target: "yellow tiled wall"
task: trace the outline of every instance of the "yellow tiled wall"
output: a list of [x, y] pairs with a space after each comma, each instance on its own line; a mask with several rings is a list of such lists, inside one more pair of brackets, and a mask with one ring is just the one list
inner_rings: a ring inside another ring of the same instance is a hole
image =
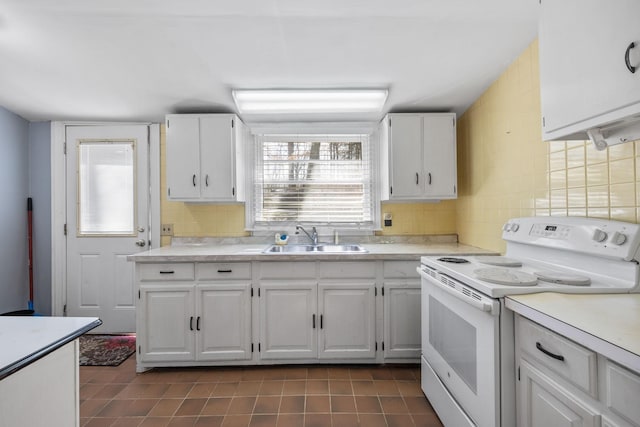
[[459, 197], [457, 205], [457, 230], [460, 242], [503, 252], [504, 244], [501, 238], [501, 227], [508, 218], [520, 216], [586, 216], [637, 222], [640, 218], [639, 200], [640, 174], [639, 141], [616, 146], [600, 152], [589, 141], [543, 142], [540, 129], [541, 113], [539, 97], [538, 44], [534, 41], [507, 69], [458, 121], [458, 151]]
[[381, 213], [392, 213], [392, 227], [383, 227], [377, 235], [423, 235], [456, 234], [456, 200], [449, 200], [436, 203], [383, 203], [381, 207]]
[[[244, 204], [189, 204], [167, 200], [166, 171], [165, 129], [164, 124], [161, 128], [161, 223], [166, 224], [173, 224], [174, 236], [185, 237], [209, 237], [246, 236], [250, 234], [244, 230], [245, 222], [245, 215]], [[393, 227], [384, 227], [379, 234], [384, 235], [414, 235], [437, 234], [455, 234], [455, 201], [447, 201], [440, 203], [384, 204], [381, 211], [393, 214]], [[168, 237], [162, 237], [161, 245], [169, 245], [172, 240]]]

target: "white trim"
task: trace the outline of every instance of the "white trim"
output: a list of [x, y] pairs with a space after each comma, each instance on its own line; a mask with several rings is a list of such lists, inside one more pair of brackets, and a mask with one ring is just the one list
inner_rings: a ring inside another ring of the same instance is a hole
[[160, 187], [160, 131], [160, 124], [151, 124], [149, 127], [149, 149], [148, 153], [149, 161], [149, 171], [150, 201], [149, 205], [150, 217], [150, 237], [151, 245], [147, 246], [151, 249], [159, 248], [161, 241], [160, 233], [161, 225]]
[[51, 311], [53, 316], [63, 316], [66, 302], [66, 255], [67, 251], [66, 238], [63, 232], [66, 221], [66, 157], [64, 151], [64, 145], [66, 141], [66, 126], [93, 126], [144, 125], [149, 127], [149, 168], [150, 178], [149, 182], [150, 200], [149, 206], [150, 214], [150, 232], [151, 248], [156, 248], [160, 246], [160, 125], [146, 122], [137, 123], [123, 122], [95, 122], [57, 121], [51, 123], [51, 216], [51, 231], [52, 269], [51, 298], [52, 304]]
[[52, 147], [51, 154], [51, 217], [52, 271], [51, 298], [52, 304], [51, 311], [53, 316], [62, 316], [65, 302], [66, 286], [66, 239], [63, 232], [63, 228], [66, 221], [66, 187], [65, 183], [66, 157], [64, 153], [64, 146], [66, 138], [66, 122], [51, 122]]

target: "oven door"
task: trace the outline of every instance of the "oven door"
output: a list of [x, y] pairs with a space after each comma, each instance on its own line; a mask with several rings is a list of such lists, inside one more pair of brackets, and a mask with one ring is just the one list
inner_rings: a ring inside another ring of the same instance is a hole
[[[433, 380], [441, 382], [441, 387], [434, 387], [427, 385], [430, 395], [424, 390], [445, 425], [449, 425], [448, 420], [452, 421], [467, 418], [472, 421], [471, 425], [496, 427], [500, 426], [500, 380], [499, 325], [500, 305], [498, 300], [490, 298], [455, 280], [423, 266], [418, 270], [422, 277], [422, 351], [424, 361], [432, 371]], [[441, 408], [436, 407], [439, 402], [447, 402], [440, 404]]]

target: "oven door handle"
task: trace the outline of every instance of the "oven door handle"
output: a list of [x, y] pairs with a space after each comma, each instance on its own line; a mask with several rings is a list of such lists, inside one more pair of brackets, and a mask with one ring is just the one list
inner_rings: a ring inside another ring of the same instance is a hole
[[416, 269], [422, 278], [428, 281], [435, 286], [467, 304], [472, 306], [484, 312], [487, 312], [491, 314], [496, 314], [492, 303], [474, 299], [464, 294], [441, 283], [434, 278], [429, 275], [421, 268], [417, 267]]

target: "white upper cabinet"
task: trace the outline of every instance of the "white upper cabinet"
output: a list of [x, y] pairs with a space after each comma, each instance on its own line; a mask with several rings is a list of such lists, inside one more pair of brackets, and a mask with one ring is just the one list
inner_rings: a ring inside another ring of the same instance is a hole
[[393, 201], [410, 201], [452, 199], [457, 198], [456, 133], [456, 118], [454, 113], [413, 113], [401, 114], [388, 114], [381, 124], [380, 136], [381, 156], [381, 199]]
[[541, 98], [543, 122], [543, 136], [544, 140], [581, 139], [591, 138], [601, 150], [609, 145], [640, 138], [640, 27], [637, 23], [640, 12], [640, 2], [636, 0], [565, 0], [561, 1], [543, 0], [541, 6], [539, 41]]
[[168, 199], [177, 201], [240, 202], [244, 200], [243, 142], [248, 133], [242, 122], [234, 114], [166, 115], [166, 170]]

